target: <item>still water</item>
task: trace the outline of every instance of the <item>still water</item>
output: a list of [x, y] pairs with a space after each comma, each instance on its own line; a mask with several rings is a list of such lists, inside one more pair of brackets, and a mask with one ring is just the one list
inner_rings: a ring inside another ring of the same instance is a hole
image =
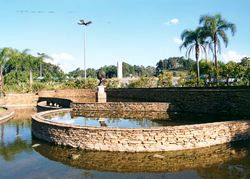
[[244, 116], [220, 115], [210, 115], [198, 114], [194, 115], [190, 114], [178, 113], [154, 112], [136, 112], [131, 113], [127, 112], [120, 113], [100, 112], [94, 112], [82, 111], [79, 115], [73, 111], [70, 112], [61, 112], [53, 114], [45, 115], [44, 118], [53, 122], [67, 124], [82, 126], [102, 127], [127, 128], [147, 128], [152, 127], [171, 126], [193, 124], [197, 124], [213, 122], [218, 121], [241, 120], [248, 119]]
[[[55, 146], [43, 142], [33, 138], [31, 134], [31, 122], [30, 115], [35, 112], [31, 110], [18, 110], [16, 118], [0, 126], [0, 178], [63, 178], [118, 178], [122, 179], [132, 178], [136, 178], [140, 179], [145, 178], [226, 178], [250, 178], [250, 141], [241, 142], [215, 146], [207, 148], [193, 150], [169, 152], [149, 153], [133, 153], [111, 152], [98, 152], [84, 151]], [[77, 156], [77, 159], [73, 159], [73, 156]]]

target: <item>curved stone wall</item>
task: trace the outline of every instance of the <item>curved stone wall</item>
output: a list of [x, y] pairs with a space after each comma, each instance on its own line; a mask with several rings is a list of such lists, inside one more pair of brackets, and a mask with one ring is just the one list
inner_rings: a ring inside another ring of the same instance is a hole
[[60, 106], [54, 106], [52, 102], [51, 104], [52, 104], [51, 106], [49, 102], [48, 104], [48, 101], [40, 101], [42, 102], [38, 102], [37, 105], [37, 111], [39, 112], [51, 110], [57, 110], [63, 107], [58, 104], [56, 103], [53, 103], [58, 105]]
[[0, 115], [0, 124], [6, 122], [14, 117], [15, 113], [14, 111], [6, 108], [5, 107], [6, 111], [2, 112]]
[[32, 116], [32, 132], [35, 137], [60, 145], [68, 146], [88, 150], [118, 151], [141, 152], [163, 151], [180, 150], [204, 147], [236, 141], [250, 138], [250, 121], [238, 121], [218, 122], [212, 123], [191, 125], [175, 126], [164, 127], [144, 128], [132, 129], [101, 127], [95, 127], [77, 126], [53, 122], [46, 120], [43, 116], [51, 113], [60, 112], [68, 112], [71, 110], [65, 109], [60, 110], [43, 112]]

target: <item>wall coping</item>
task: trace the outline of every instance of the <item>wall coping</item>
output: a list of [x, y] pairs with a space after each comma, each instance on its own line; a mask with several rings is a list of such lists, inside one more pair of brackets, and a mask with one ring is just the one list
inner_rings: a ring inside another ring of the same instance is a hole
[[5, 107], [2, 107], [6, 109], [6, 111], [1, 114], [0, 115], [0, 124], [4, 123], [13, 118], [15, 114], [15, 112], [14, 111], [9, 109]]
[[194, 92], [201, 91], [210, 92], [221, 91], [225, 92], [230, 91], [250, 91], [250, 87], [243, 87], [245, 88], [239, 87], [211, 87], [207, 88], [201, 87], [170, 87], [168, 88], [114, 88], [106, 89], [107, 93], [109, 91], [115, 91], [130, 90], [160, 90], [165, 89], [169, 91], [191, 91], [189, 92], [196, 91]]
[[[38, 113], [32, 116], [32, 132], [35, 137], [60, 145], [70, 146], [76, 148], [80, 148], [85, 150], [104, 151], [145, 152], [168, 151], [183, 150], [207, 147], [230, 142], [232, 141], [245, 140], [250, 138], [250, 134], [249, 129], [250, 125], [250, 121], [246, 120], [236, 121], [216, 122], [212, 123], [175, 126], [165, 126], [146, 128], [129, 128], [107, 127], [103, 127], [83, 126], [53, 122], [44, 118], [45, 115], [71, 111], [71, 109], [60, 109], [62, 110], [57, 110]], [[79, 130], [80, 133], [76, 132]]]
[[86, 126], [74, 125], [70, 124], [66, 124], [55, 122], [53, 122], [44, 118], [45, 115], [58, 113], [65, 112], [69, 112], [73, 109], [69, 108], [71, 109], [63, 109], [40, 112], [32, 116], [32, 119], [36, 120], [36, 121], [44, 123], [61, 127], [71, 128], [86, 129], [97, 130], [95, 129], [106, 131], [158, 131], [167, 130], [171, 131], [183, 129], [188, 128], [192, 128], [196, 130], [202, 129], [209, 126], [212, 127], [216, 127], [219, 125], [233, 124], [242, 123], [249, 124], [250, 126], [250, 121], [246, 120], [228, 121], [220, 122], [216, 122], [200, 124], [195, 124], [176, 126], [167, 126], [163, 127], [159, 126], [160, 127], [141, 128], [128, 128], [108, 127], [102, 127]]

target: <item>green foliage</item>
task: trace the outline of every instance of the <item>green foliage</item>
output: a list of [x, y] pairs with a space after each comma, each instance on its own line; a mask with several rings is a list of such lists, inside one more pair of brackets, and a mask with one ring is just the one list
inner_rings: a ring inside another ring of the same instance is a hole
[[36, 82], [32, 84], [32, 88], [31, 91], [34, 92], [38, 92], [47, 88], [45, 87], [48, 86], [44, 83], [38, 82]]
[[157, 78], [153, 77], [141, 77], [132, 81], [128, 84], [128, 88], [150, 88], [157, 87]]
[[[201, 16], [200, 20], [200, 24], [201, 24], [203, 29], [207, 32], [207, 35], [206, 35], [209, 40], [209, 46], [211, 47], [214, 54], [214, 58], [215, 68], [218, 69], [217, 52], [221, 53], [221, 41], [225, 44], [226, 48], [228, 45], [229, 39], [226, 32], [229, 30], [230, 30], [232, 35], [234, 35], [236, 31], [236, 25], [222, 18], [223, 17], [219, 14], [216, 14], [211, 16], [209, 15], [205, 15]], [[217, 78], [217, 73], [216, 76]]]
[[69, 77], [77, 78], [82, 77], [84, 77], [84, 70], [82, 70], [79, 68], [76, 69], [68, 73]]
[[195, 62], [194, 61], [190, 59], [186, 59], [183, 57], [170, 57], [170, 58], [158, 61], [156, 65], [156, 74], [157, 76], [165, 71], [172, 70], [178, 71], [179, 70], [181, 71], [190, 70], [193, 65]]
[[88, 88], [92, 89], [96, 87], [97, 87], [98, 83], [98, 80], [94, 78], [87, 78], [86, 81], [86, 83], [84, 79], [79, 79], [67, 81], [64, 85], [63, 88], [79, 88], [77, 89], [84, 88]]
[[11, 71], [11, 72], [7, 74], [4, 76], [4, 80], [6, 85], [11, 85], [23, 83], [27, 83], [28, 81], [28, 77], [29, 75], [27, 71]]
[[107, 88], [119, 88], [120, 86], [120, 84], [119, 79], [115, 78], [110, 78], [112, 79], [108, 79], [106, 85]]
[[150, 77], [155, 75], [156, 71], [155, 67], [149, 66], [145, 67], [141, 65], [142, 66], [134, 65], [133, 66], [127, 63], [124, 62], [122, 63], [123, 67], [123, 76], [126, 77], [134, 76], [135, 77], [146, 76]]
[[173, 74], [172, 72], [165, 72], [161, 74], [157, 77], [159, 78], [158, 81], [158, 85], [156, 86], [161, 87], [169, 87], [173, 86], [172, 82]]

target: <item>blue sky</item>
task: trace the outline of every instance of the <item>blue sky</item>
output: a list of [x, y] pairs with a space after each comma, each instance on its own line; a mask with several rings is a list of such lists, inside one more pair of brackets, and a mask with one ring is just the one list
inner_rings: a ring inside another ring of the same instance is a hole
[[237, 33], [232, 39], [230, 34], [230, 42], [228, 48], [224, 48], [220, 58], [225, 61], [228, 60], [237, 60], [244, 56], [250, 56], [250, 29], [249, 16], [250, 0], [154, 0], [0, 0], [0, 20], [1, 24], [0, 29], [0, 48], [5, 47], [12, 47], [20, 50], [29, 48], [34, 55], [38, 52], [43, 52], [48, 54], [54, 58], [53, 63], [58, 64], [66, 71], [72, 70], [78, 67], [83, 68], [83, 29], [77, 23], [79, 19], [91, 20], [93, 22], [87, 29], [87, 67], [99, 68], [104, 65], [114, 65], [119, 61], [124, 61], [131, 64], [142, 65], [155, 65], [159, 59], [163, 59], [172, 56], [183, 56], [185, 51], [180, 52], [179, 47], [181, 32], [185, 29], [193, 29], [197, 27], [200, 15], [209, 14], [221, 13], [224, 18], [236, 24], [237, 28]]

